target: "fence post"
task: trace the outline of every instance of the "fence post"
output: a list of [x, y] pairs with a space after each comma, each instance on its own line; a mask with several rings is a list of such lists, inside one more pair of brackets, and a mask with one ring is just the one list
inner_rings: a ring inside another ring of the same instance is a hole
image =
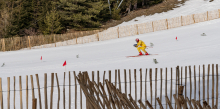
[[219, 19], [220, 17], [220, 9], [218, 9], [219, 13]]
[[26, 75], [26, 109], [28, 109], [28, 75]]
[[[105, 77], [106, 71], [104, 71], [103, 80], [103, 88], [105, 85]], [[105, 109], [106, 104], [107, 103], [103, 102], [104, 107]], [[104, 96], [102, 95], [101, 95], [102, 97]], [[98, 92], [100, 93], [99, 90]], [[89, 77], [88, 76], [88, 78], [89, 78]], [[101, 85], [100, 86], [101, 88]], [[126, 93], [126, 95], [127, 95], [127, 94]], [[103, 101], [104, 101], [104, 100], [103, 99]]]
[[19, 83], [20, 95], [20, 109], [23, 109], [22, 96], [22, 80], [20, 75], [19, 77]]
[[[166, 74], [165, 81], [165, 95], [167, 98], [167, 69], [166, 67], [166, 71], [165, 76]], [[167, 109], [167, 102], [166, 104], [166, 109]], [[166, 99], [166, 98], [165, 97], [165, 99]]]
[[199, 93], [198, 91], [199, 95], [199, 102], [200, 100], [200, 64], [199, 67]]
[[[208, 17], [208, 10], [207, 13], [207, 22], [209, 20]], [[207, 103], [209, 104], [208, 101]]]
[[212, 64], [212, 108], [214, 108], [214, 64]]
[[189, 66], [189, 71], [190, 83], [190, 102], [192, 99], [191, 100], [192, 93], [192, 86], [191, 73], [191, 66]]
[[[82, 87], [80, 85], [80, 109], [82, 109]], [[81, 72], [82, 71], [78, 72], [81, 73]]]
[[65, 76], [66, 72], [64, 72], [64, 76], [63, 89], [63, 106], [64, 108], [62, 109], [66, 109], [65, 106]]
[[154, 33], [154, 29], [153, 20], [152, 22], [152, 27]]
[[183, 26], [182, 21], [183, 23], [182, 19], [182, 15], [181, 18], [181, 26]]
[[[14, 109], [15, 109], [15, 90], [14, 92]], [[15, 75], [14, 77], [14, 91], [15, 89]]]
[[119, 26], [117, 30], [118, 36], [119, 39], [120, 35]]
[[0, 40], [2, 40], [2, 51], [5, 52], [5, 43], [4, 38]]
[[194, 64], [194, 100], [196, 100], [196, 68]]
[[[205, 65], [203, 65], [203, 103], [205, 100]], [[204, 108], [204, 103], [203, 106]]]
[[45, 109], [48, 109], [47, 94], [47, 74], [45, 72], [44, 77], [44, 89], [45, 103]]
[[118, 80], [119, 84], [119, 90], [121, 93], [121, 86], [120, 73], [120, 69], [118, 69], [118, 78], [119, 82]]
[[7, 96], [8, 104], [8, 109], [10, 109], [10, 77], [7, 77], [7, 84], [8, 82], [7, 86], [8, 85], [7, 91], [8, 89], [8, 98]]
[[142, 69], [140, 69], [140, 100], [142, 100]]
[[137, 82], [136, 77], [136, 69], [134, 69], [134, 73], [135, 85], [135, 101], [137, 104], [137, 85], [136, 80]]
[[[97, 71], [97, 77], [98, 89], [100, 87], [99, 82], [100, 82], [99, 71]], [[99, 106], [100, 96], [99, 98], [99, 93], [97, 94], [98, 98], [98, 104]], [[86, 80], [86, 79], [85, 78], [85, 80]], [[86, 83], [85, 82], [85, 84], [86, 84]]]
[[39, 108], [42, 109], [41, 100], [41, 99], [40, 86], [38, 74], [35, 74], [37, 82], [38, 89], [39, 101]]
[[171, 70], [171, 78], [170, 91], [170, 101], [172, 104], [172, 78], [173, 74], [172, 76], [173, 71], [172, 73], [172, 67]]
[[216, 64], [216, 105], [218, 108], [218, 64]]
[[138, 28], [138, 24], [136, 24], [137, 31], [137, 35], [139, 35]]
[[3, 52], [3, 39], [1, 39], [2, 49], [1, 49]]
[[97, 36], [99, 42], [99, 33], [96, 34]]
[[181, 66], [181, 87], [182, 85], [182, 70], [183, 68]]
[[208, 77], [207, 82], [207, 102], [209, 106], [209, 80], [210, 68], [210, 64], [208, 64], [208, 75], [207, 79]]
[[51, 73], [51, 89], [50, 102], [50, 109], [53, 109], [53, 94], [54, 80], [54, 73]]
[[130, 89], [130, 95], [131, 93], [131, 70], [129, 68], [129, 77]]
[[115, 68], [115, 86], [117, 89], [117, 70]]
[[169, 29], [168, 26], [168, 20], [166, 18], [167, 28], [168, 29]]
[[35, 98], [33, 99], [32, 100], [32, 109], [37, 109], [37, 99]]
[[194, 18], [195, 14], [193, 14], [193, 19], [195, 24], [195, 16]]
[[160, 90], [160, 101], [162, 101], [162, 68], [160, 69], [161, 75], [160, 73], [161, 77], [161, 81]]
[[30, 38], [28, 35], [29, 47], [31, 50]]
[[60, 96], [60, 91], [59, 82], [58, 78], [57, 73], [55, 73], [57, 82], [57, 87], [58, 85], [57, 89], [58, 87], [58, 98], [57, 109], [59, 109]]
[[[127, 83], [126, 78], [126, 69], [124, 69], [124, 74], [125, 86], [125, 93], [127, 96], [127, 84], [126, 81]], [[103, 86], [104, 86], [104, 85], [103, 84]]]
[[109, 70], [109, 81], [111, 84], [111, 70]]
[[56, 44], [55, 33], [54, 35], [54, 40], [55, 46], [56, 48]]
[[77, 109], [77, 87], [76, 78], [76, 74], [74, 70], [73, 75], [74, 73], [75, 86], [75, 109]]
[[[145, 101], [147, 100], [147, 82], [146, 84], [147, 80], [147, 70], [146, 68], [145, 79]], [[146, 101], [145, 104], [145, 106], [147, 106]]]
[[185, 66], [185, 99], [187, 96], [187, 89], [186, 91], [187, 83], [187, 66]]
[[33, 77], [34, 76], [30, 75], [31, 79], [31, 83], [32, 91], [32, 99], [34, 99], [35, 98], [34, 89]]
[[71, 79], [70, 70], [69, 73], [69, 109], [71, 109]]
[[1, 109], [3, 109], [3, 100], [2, 87], [2, 78], [0, 78], [0, 100], [1, 104], [0, 102], [1, 106]]
[[[77, 43], [77, 34], [76, 36], [76, 45]], [[78, 32], [78, 34], [79, 34], [79, 33]]]
[[104, 71], [103, 80], [103, 88], [105, 84], [105, 77], [106, 71]]
[[155, 109], [158, 109], [156, 108], [157, 104], [156, 100], [157, 96], [157, 68], [155, 68]]
[[150, 89], [151, 101], [151, 105], [152, 103], [152, 94], [153, 96], [152, 89], [152, 69], [150, 67], [149, 79], [150, 77]]

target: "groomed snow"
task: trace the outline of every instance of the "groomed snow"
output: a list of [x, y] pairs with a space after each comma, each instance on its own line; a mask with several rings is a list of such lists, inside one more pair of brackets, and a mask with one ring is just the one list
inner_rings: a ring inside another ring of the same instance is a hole
[[[204, 13], [208, 11], [212, 11], [215, 10], [220, 9], [220, 1], [218, 0], [214, 0], [213, 2], [209, 2], [209, 0], [187, 0], [183, 5], [181, 4], [177, 5], [181, 7], [175, 8], [173, 9], [175, 10], [171, 10], [167, 12], [157, 13], [153, 15], [147, 16], [142, 15], [144, 16], [137, 17], [134, 19], [130, 21], [126, 22], [124, 22], [117, 26], [122, 26], [135, 24], [146, 23], [144, 22], [159, 20], [172, 18], [177, 17], [189, 15], [193, 14]], [[134, 21], [137, 20], [139, 21]]]
[[[11, 77], [11, 90], [13, 90], [13, 76], [16, 76], [16, 89], [19, 90], [18, 81], [18, 76], [22, 76], [22, 87], [25, 88], [26, 82], [25, 75], [34, 75], [34, 82], [35, 80], [35, 74], [39, 74], [40, 86], [44, 87], [44, 73], [48, 73], [48, 86], [50, 86], [50, 73], [58, 73], [59, 80], [60, 84], [63, 84], [63, 72], [67, 71], [71, 71], [71, 77], [72, 75], [72, 71], [88, 71], [91, 77], [91, 71], [100, 71], [100, 80], [102, 80], [104, 70], [105, 71], [112, 70], [112, 78], [114, 75], [114, 69], [121, 69], [122, 73], [124, 69], [131, 69], [135, 69], [144, 68], [163, 68], [163, 72], [167, 66], [169, 72], [171, 67], [174, 68], [178, 65], [183, 66], [196, 65], [198, 68], [198, 65], [217, 64], [220, 62], [219, 39], [220, 41], [220, 19], [210, 21], [181, 27], [168, 30], [160, 31], [117, 39], [95, 42], [91, 43], [51, 48], [12, 51], [8, 52], [0, 52], [0, 64], [5, 63], [5, 67], [0, 67], [0, 76], [3, 80], [3, 90], [7, 91], [7, 77]], [[155, 15], [148, 19], [154, 20], [170, 16], [175, 15], [179, 16], [185, 14], [189, 14], [201, 12], [220, 8], [220, 2], [216, 0], [210, 3], [211, 2], [200, 0], [189, 0], [184, 6], [160, 15]], [[153, 48], [145, 49], [151, 54], [159, 54], [159, 55], [130, 58], [126, 58], [126, 56], [138, 55], [137, 49], [133, 47], [136, 37], [144, 41], [147, 45], [154, 44]], [[55, 87], [53, 107], [57, 107], [57, 90]], [[16, 103], [19, 107], [19, 93], [17, 90], [16, 95]], [[74, 90], [71, 95], [72, 101], [72, 108], [74, 105]], [[62, 65], [65, 60], [67, 61], [66, 71]], [[7, 99], [7, 92], [3, 92], [5, 102]], [[153, 64], [153, 59], [157, 59], [158, 64]], [[41, 89], [42, 101], [44, 101], [43, 93], [43, 89]], [[48, 89], [48, 99], [50, 95], [50, 87]], [[23, 95], [23, 101], [25, 101], [25, 89]], [[35, 91], [35, 97], [38, 97], [37, 89]], [[31, 91], [29, 91], [29, 100], [31, 100]], [[200, 36], [203, 32], [208, 36]], [[39, 61], [41, 56], [43, 57], [43, 61]], [[14, 98], [11, 91], [11, 100]], [[29, 77], [29, 79], [29, 89], [31, 86]], [[79, 95], [78, 97], [78, 108], [79, 106]], [[60, 104], [62, 107], [62, 96]], [[11, 101], [11, 108], [13, 106], [13, 102]], [[65, 92], [68, 93], [68, 86]], [[143, 22], [148, 20], [143, 18]], [[68, 101], [69, 97], [66, 97], [66, 101]], [[37, 86], [36, 81], [33, 85]], [[68, 77], [65, 83], [68, 83]], [[29, 107], [31, 106], [31, 102], [29, 102]], [[79, 58], [75, 57], [79, 54]], [[108, 74], [106, 74], [106, 78], [108, 78]], [[169, 75], [167, 79], [171, 79]], [[132, 74], [132, 78], [134, 81], [133, 74]], [[178, 41], [175, 40], [177, 36]], [[123, 72], [121, 76], [123, 79]], [[72, 78], [72, 85], [74, 82]], [[128, 23], [132, 25], [132, 22]], [[139, 78], [139, 72], [137, 76]], [[56, 85], [56, 80], [54, 84]], [[113, 77], [112, 81], [114, 81]]]

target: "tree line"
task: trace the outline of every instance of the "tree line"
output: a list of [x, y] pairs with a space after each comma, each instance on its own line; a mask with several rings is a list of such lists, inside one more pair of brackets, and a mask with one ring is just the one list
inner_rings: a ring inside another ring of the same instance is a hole
[[126, 14], [133, 10], [135, 10], [138, 8], [148, 7], [155, 4], [162, 2], [164, 0], [0, 0], [0, 38], [5, 38], [10, 37], [17, 36], [21, 37], [30, 35], [30, 36], [42, 34], [46, 35], [49, 34], [54, 34], [65, 33], [67, 29], [75, 29], [79, 30], [100, 28], [101, 25], [111, 19], [119, 20], [123, 14]]

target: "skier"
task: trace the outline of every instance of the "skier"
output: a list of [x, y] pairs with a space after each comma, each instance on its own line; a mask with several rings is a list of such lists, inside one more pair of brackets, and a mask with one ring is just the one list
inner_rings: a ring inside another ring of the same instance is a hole
[[[145, 50], [147, 46], [145, 44], [141, 39], [140, 41], [137, 37], [136, 42], [138, 43], [134, 45], [137, 49], [139, 53], [139, 55], [143, 55], [141, 51], [139, 50], [141, 50], [146, 54], [144, 55], [149, 55]], [[139, 48], [139, 46], [140, 46], [140, 47]]]

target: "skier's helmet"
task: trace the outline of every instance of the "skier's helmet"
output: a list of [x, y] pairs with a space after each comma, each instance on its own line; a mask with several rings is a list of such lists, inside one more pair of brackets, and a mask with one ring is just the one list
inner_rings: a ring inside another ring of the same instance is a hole
[[137, 44], [139, 41], [139, 39], [137, 37], [136, 40]]

